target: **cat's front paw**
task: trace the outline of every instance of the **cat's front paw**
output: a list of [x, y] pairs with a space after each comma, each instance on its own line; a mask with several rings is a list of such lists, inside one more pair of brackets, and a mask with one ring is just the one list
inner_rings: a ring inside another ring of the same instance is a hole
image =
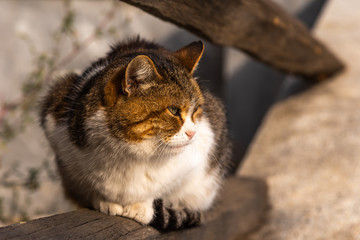
[[172, 208], [166, 206], [161, 199], [154, 200], [155, 215], [150, 225], [158, 229], [165, 231], [180, 229], [198, 226], [202, 223], [203, 219], [202, 213], [198, 211], [194, 211], [184, 208], [180, 208], [176, 209]]
[[152, 206], [152, 202], [142, 202], [140, 203], [135, 203], [124, 207], [124, 210], [122, 216], [130, 218], [135, 220], [145, 225], [148, 224], [149, 224], [153, 217], [154, 213], [153, 207]]
[[96, 209], [103, 213], [114, 216], [115, 215], [122, 215], [124, 210], [122, 205], [121, 205], [114, 203], [102, 201], [99, 201], [95, 206]]

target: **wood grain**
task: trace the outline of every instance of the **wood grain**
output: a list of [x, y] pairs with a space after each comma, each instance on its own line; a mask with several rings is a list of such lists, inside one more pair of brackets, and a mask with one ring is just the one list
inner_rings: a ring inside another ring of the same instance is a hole
[[268, 208], [266, 184], [261, 180], [246, 178], [232, 178], [227, 179], [216, 203], [214, 207], [205, 214], [205, 223], [199, 227], [177, 231], [162, 233], [151, 227], [142, 225], [132, 220], [116, 216], [109, 216], [92, 210], [84, 209], [39, 219], [33, 220], [20, 224], [20, 223], [0, 228], [0, 239], [100, 239], [187, 239], [234, 239], [235, 236], [239, 238], [256, 229], [262, 224]]
[[201, 1], [185, 0], [181, 1], [163, 0], [152, 1], [134, 0], [121, 0], [145, 11], [166, 21], [171, 22], [213, 43], [225, 46], [235, 47], [246, 52], [255, 58], [273, 67], [288, 73], [300, 75], [312, 80], [322, 80], [342, 70], [344, 66], [321, 42], [315, 39], [301, 22], [294, 18], [274, 3], [269, 0], [215, 0]]

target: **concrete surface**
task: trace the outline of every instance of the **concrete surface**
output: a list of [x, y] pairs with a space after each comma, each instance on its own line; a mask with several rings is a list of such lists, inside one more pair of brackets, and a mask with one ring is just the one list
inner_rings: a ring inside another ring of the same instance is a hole
[[[291, 77], [272, 68], [250, 57], [241, 51], [231, 48], [224, 48], [224, 79], [227, 83], [224, 87], [226, 91], [225, 97], [227, 106], [230, 130], [235, 148], [235, 162], [241, 162], [258, 128], [271, 105], [276, 101], [287, 97], [300, 90], [304, 85], [300, 78], [292, 76]], [[310, 28], [312, 28], [322, 7], [325, 0], [275, 0], [282, 8], [297, 18]]]
[[238, 174], [243, 176], [247, 175], [266, 178], [269, 187], [270, 200], [272, 207], [266, 225], [257, 233], [248, 238], [253, 240], [268, 239], [266, 240], [338, 239], [345, 240], [360, 239], [360, 28], [359, 24], [360, 20], [359, 10], [360, 4], [359, 0], [330, 0], [315, 28], [315, 35], [329, 46], [347, 65], [346, 71], [327, 82], [320, 84], [305, 92], [277, 104], [269, 112], [248, 153], [244, 163]]

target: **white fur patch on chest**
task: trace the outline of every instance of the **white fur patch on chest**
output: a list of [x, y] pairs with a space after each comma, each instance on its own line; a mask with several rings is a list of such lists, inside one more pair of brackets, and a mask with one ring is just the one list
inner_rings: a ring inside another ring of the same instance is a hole
[[98, 110], [87, 122], [86, 128], [88, 132], [88, 146], [82, 149], [80, 149], [71, 142], [65, 125], [61, 126], [57, 125], [49, 114], [47, 117], [48, 123], [47, 130], [47, 134], [56, 154], [61, 161], [63, 166], [69, 170], [69, 174], [74, 174], [73, 179], [86, 184], [90, 191], [94, 191], [100, 195], [108, 197], [108, 201], [119, 202], [125, 205], [135, 202], [164, 197], [178, 191], [187, 180], [192, 179], [199, 182], [194, 185], [199, 185], [204, 178], [198, 176], [205, 176], [209, 161], [209, 155], [214, 145], [214, 134], [206, 117], [203, 117], [201, 121], [197, 124], [196, 137], [187, 145], [180, 149], [178, 153], [164, 156], [158, 158], [151, 153], [155, 146], [150, 142], [144, 142], [136, 146], [119, 140], [111, 136], [105, 124], [105, 114], [103, 110]]
[[[185, 146], [176, 154], [159, 158], [150, 154], [146, 155], [147, 150], [151, 152], [151, 143], [142, 142], [142, 151], [135, 159], [133, 155], [123, 155], [121, 167], [124, 173], [119, 177], [118, 172], [114, 167], [111, 176], [104, 183], [104, 188], [118, 196], [121, 196], [123, 202], [130, 202], [135, 200], [139, 200], [160, 198], [178, 191], [178, 188], [181, 188], [185, 181], [191, 179], [195, 180], [197, 175], [204, 175], [208, 166], [210, 151], [214, 144], [214, 134], [206, 118], [198, 125], [197, 136], [190, 144]], [[204, 179], [197, 179], [201, 181]]]

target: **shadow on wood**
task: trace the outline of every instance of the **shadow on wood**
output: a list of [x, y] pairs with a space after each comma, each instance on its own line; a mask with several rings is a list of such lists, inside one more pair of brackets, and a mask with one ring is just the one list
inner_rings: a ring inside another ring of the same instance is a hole
[[266, 183], [261, 180], [246, 178], [239, 178], [233, 177], [226, 180], [222, 191], [220, 192], [218, 200], [213, 208], [205, 214], [205, 223], [199, 227], [172, 232], [162, 233], [151, 227], [142, 225], [132, 220], [116, 216], [109, 216], [92, 210], [84, 209], [34, 220], [31, 220], [26, 223], [20, 223], [0, 228], [0, 239], [4, 240], [7, 239], [188, 239], [241, 239], [241, 237], [259, 228], [263, 222], [268, 208]]
[[174, 23], [211, 42], [224, 46], [231, 46], [243, 50], [255, 58], [271, 66], [288, 73], [300, 75], [309, 79], [322, 80], [334, 74], [343, 69], [343, 64], [320, 42], [313, 37], [305, 26], [299, 21], [291, 16], [274, 3], [268, 0], [226, 0], [198, 1], [189, 0], [179, 1], [163, 0], [153, 1], [131, 0], [122, 0], [162, 19]]

